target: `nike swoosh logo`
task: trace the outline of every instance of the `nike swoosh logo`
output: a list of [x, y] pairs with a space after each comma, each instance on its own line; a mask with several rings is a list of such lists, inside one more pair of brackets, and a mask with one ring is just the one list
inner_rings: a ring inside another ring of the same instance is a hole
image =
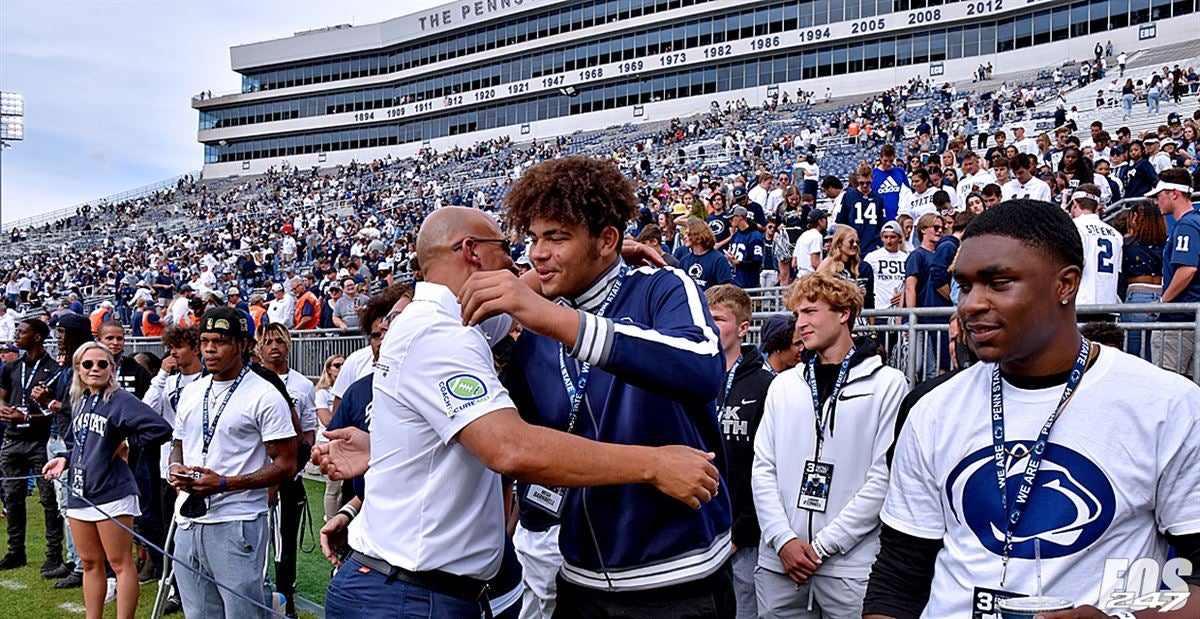
[[634, 322], [631, 317], [621, 317], [618, 321], [628, 323], [632, 324]]
[[750, 400], [742, 399], [741, 401], [741, 405], [745, 406], [757, 402], [757, 400]]
[[839, 401], [845, 401], [857, 398], [864, 397], [871, 395], [871, 393], [866, 393], [851, 395], [843, 394], [839, 396]]

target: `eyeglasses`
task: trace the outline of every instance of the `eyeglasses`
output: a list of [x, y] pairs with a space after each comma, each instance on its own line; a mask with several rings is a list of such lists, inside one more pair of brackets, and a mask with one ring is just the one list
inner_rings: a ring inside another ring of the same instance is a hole
[[471, 237], [467, 237], [451, 246], [451, 251], [459, 251], [464, 245], [467, 240], [471, 240], [475, 243], [492, 243], [496, 244], [506, 253], [511, 253], [511, 242], [506, 239], [494, 239]]
[[91, 370], [94, 366], [102, 370], [108, 369], [110, 365], [109, 361], [103, 359], [95, 361], [88, 359], [90, 360], [85, 360], [80, 363], [81, 367], [86, 370]]

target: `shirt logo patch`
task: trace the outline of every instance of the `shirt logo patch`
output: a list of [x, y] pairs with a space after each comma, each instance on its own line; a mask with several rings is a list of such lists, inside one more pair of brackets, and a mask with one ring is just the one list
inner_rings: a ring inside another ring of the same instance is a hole
[[446, 391], [453, 397], [460, 400], [467, 401], [475, 400], [482, 397], [487, 394], [487, 390], [482, 381], [472, 375], [466, 374], [460, 374], [452, 377], [443, 383]]
[[[1116, 508], [1114, 488], [1105, 473], [1096, 463], [1072, 449], [1051, 442], [1047, 444], [1042, 464], [1026, 508], [1027, 513], [1014, 532], [1012, 557], [1034, 559], [1034, 539], [1040, 539], [1042, 558], [1058, 558], [1083, 552], [1106, 532], [1113, 520]], [[997, 556], [1002, 553], [1008, 516], [1001, 505], [992, 449], [990, 445], [964, 457], [947, 478], [946, 491], [955, 519], [964, 521], [982, 545]], [[1010, 509], [1016, 500], [1033, 441], [1008, 441], [1007, 487]]]

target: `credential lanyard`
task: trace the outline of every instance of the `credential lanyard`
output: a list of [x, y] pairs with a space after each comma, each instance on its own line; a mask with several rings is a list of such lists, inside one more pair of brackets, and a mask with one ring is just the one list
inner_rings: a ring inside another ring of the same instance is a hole
[[[576, 425], [579, 410], [584, 396], [591, 367], [590, 363], [585, 362], [580, 365], [577, 380], [572, 380], [568, 370], [566, 344], [560, 344], [560, 350], [559, 361], [561, 377], [564, 384], [570, 405], [570, 415], [566, 432], [571, 433]], [[628, 268], [623, 264], [619, 270], [616, 278], [607, 296], [595, 313], [599, 317], [603, 317], [609, 306], [616, 297], [627, 274]]]
[[1087, 367], [1091, 352], [1091, 342], [1086, 338], [1081, 338], [1080, 349], [1059, 402], [1057, 406], [1043, 425], [1029, 454], [1019, 490], [1011, 508], [1008, 503], [1007, 478], [1007, 454], [1004, 421], [1004, 409], [1000, 368], [998, 363], [993, 367], [991, 383], [991, 404], [994, 452], [993, 456], [1002, 508], [1007, 515], [1004, 544], [1001, 555], [1002, 565], [1000, 585], [1003, 587], [1016, 529], [1025, 512], [1044, 454], [1052, 427], [1076, 391]]
[[86, 443], [90, 433], [89, 425], [91, 421], [90, 415], [93, 413], [101, 398], [102, 393], [97, 392], [94, 397], [90, 398], [90, 406], [87, 406], [89, 400], [86, 397], [80, 407], [80, 413], [78, 420], [80, 426], [75, 433], [75, 440], [78, 457], [72, 458], [71, 477], [74, 478], [76, 468], [82, 468], [85, 451]]
[[[817, 435], [817, 457], [819, 458], [822, 449], [827, 420], [822, 407], [816, 379], [816, 364], [818, 355], [814, 354], [807, 361], [807, 379], [813, 400], [813, 405], [815, 424]], [[851, 360], [856, 352], [856, 347], [852, 345], [841, 363], [833, 389], [829, 398], [829, 402], [835, 402], [846, 381]]]
[[205, 467], [210, 445], [215, 434], [216, 427], [229, 401], [249, 370], [249, 365], [244, 365], [223, 399], [215, 414], [210, 425], [209, 419], [210, 395], [215, 377], [206, 388], [203, 400], [202, 412], [203, 446], [202, 453]]
[[740, 355], [728, 372], [727, 375], [721, 403], [721, 412], [725, 409], [732, 386], [736, 372], [743, 360], [742, 354]]
[[33, 365], [31, 372], [27, 358], [22, 360], [21, 382], [22, 390], [22, 396], [27, 401], [31, 399], [29, 395], [29, 389], [47, 355], [44, 352]]

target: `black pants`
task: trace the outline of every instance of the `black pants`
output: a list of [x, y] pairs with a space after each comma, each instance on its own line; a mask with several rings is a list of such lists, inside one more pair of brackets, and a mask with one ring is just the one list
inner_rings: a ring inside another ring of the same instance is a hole
[[301, 514], [306, 504], [306, 495], [302, 480], [295, 479], [280, 486], [279, 494], [281, 547], [279, 552], [280, 560], [275, 563], [276, 590], [286, 596], [289, 611], [293, 610], [295, 602], [297, 551]]
[[[141, 450], [133, 470], [139, 493], [139, 502], [142, 507], [142, 514], [134, 519], [136, 530], [153, 544], [162, 547], [165, 541], [167, 522], [161, 509], [161, 494], [159, 474], [159, 452], [157, 448]], [[150, 559], [153, 563], [155, 575], [161, 574], [163, 563], [162, 554], [147, 547]]]
[[733, 593], [731, 565], [727, 561], [717, 572], [701, 580], [649, 590], [625, 592], [609, 592], [582, 587], [565, 581], [560, 575], [557, 580], [557, 599], [554, 619], [725, 619], [736, 615], [736, 600]]
[[64, 537], [64, 521], [59, 511], [53, 483], [45, 480], [41, 472], [47, 461], [47, 441], [12, 440], [6, 439], [0, 451], [0, 476], [22, 478], [3, 481], [4, 503], [7, 515], [8, 553], [23, 557], [27, 554], [25, 545], [27, 480], [24, 476], [35, 473], [39, 497], [45, 516], [45, 532], [47, 544], [46, 558], [61, 562]]

